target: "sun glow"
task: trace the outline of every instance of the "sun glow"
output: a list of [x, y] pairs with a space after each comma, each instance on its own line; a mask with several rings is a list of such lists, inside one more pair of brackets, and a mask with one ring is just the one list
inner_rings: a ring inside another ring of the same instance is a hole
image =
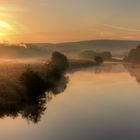
[[0, 21], [0, 28], [5, 29], [11, 31], [13, 30], [12, 26], [8, 23], [4, 21]]
[[8, 39], [8, 35], [12, 34], [14, 31], [14, 29], [10, 23], [3, 20], [0, 20], [0, 41], [2, 41], [6, 39], [7, 40]]
[[7, 34], [0, 32], [0, 36], [5, 36]]

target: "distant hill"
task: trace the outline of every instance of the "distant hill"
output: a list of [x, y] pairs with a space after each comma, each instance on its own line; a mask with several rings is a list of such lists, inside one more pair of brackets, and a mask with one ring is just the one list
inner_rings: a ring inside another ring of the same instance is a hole
[[71, 57], [75, 56], [75, 57], [79, 55], [77, 54], [83, 51], [90, 50], [98, 52], [105, 51], [109, 51], [115, 56], [121, 57], [127, 54], [129, 51], [130, 50], [134, 48], [139, 44], [140, 44], [140, 41], [119, 40], [90, 40], [88, 41], [71, 42], [61, 43], [55, 43], [57, 44], [51, 43], [32, 43], [26, 44], [27, 48], [22, 47], [19, 45], [6, 45], [0, 44], [0, 59], [1, 57], [16, 58], [21, 58], [28, 57], [26, 58], [35, 57], [48, 57], [54, 51], [59, 51], [64, 53], [70, 56]]
[[58, 50], [56, 51], [61, 51], [66, 53], [71, 54], [87, 50], [100, 51], [98, 52], [103, 51], [110, 51], [113, 55], [118, 56], [122, 56], [126, 55], [129, 51], [130, 50], [133, 48], [135, 48], [139, 43], [140, 45], [140, 41], [122, 40], [91, 40], [87, 41], [72, 42], [60, 43], [54, 44], [38, 43], [33, 45], [41, 46], [39, 47], [43, 48], [45, 47], [51, 51]]

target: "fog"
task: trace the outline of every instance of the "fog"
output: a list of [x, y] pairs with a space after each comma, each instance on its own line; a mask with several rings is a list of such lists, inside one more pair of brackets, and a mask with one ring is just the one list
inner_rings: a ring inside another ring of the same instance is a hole
[[59, 51], [63, 53], [68, 57], [73, 58], [79, 58], [79, 54], [83, 52], [88, 50], [98, 52], [98, 53], [105, 52], [109, 52], [111, 53], [113, 57], [123, 57], [127, 55], [129, 51], [137, 46], [140, 42], [138, 41], [117, 40], [92, 40], [90, 41], [71, 42], [63, 43], [55, 43], [57, 44], [49, 43], [32, 43], [28, 44], [24, 43], [16, 44], [0, 44], [0, 58], [13, 59], [33, 59], [33, 61], [35, 60], [45, 59], [50, 57], [52, 52], [57, 51]]

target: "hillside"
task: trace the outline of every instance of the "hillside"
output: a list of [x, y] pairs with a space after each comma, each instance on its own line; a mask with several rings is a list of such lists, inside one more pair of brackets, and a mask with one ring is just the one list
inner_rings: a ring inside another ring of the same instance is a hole
[[99, 51], [110, 51], [113, 55], [118, 56], [123, 56], [127, 54], [131, 49], [136, 47], [139, 43], [140, 45], [140, 41], [136, 41], [122, 40], [91, 40], [87, 41], [73, 42], [59, 43], [55, 44], [51, 44], [39, 43], [33, 45], [36, 45], [43, 49], [46, 47], [49, 51], [53, 51], [55, 50], [64, 52], [70, 54], [74, 54], [78, 53], [82, 51], [88, 50]]
[[48, 43], [34, 43], [26, 44], [27, 47], [22, 47], [19, 45], [8, 45], [0, 44], [0, 58], [35, 58], [33, 57], [42, 58], [47, 57], [54, 51], [58, 51], [62, 52], [71, 57], [77, 57], [80, 52], [88, 50], [91, 50], [99, 52], [104, 51], [109, 51], [115, 56], [121, 57], [125, 55], [129, 52], [130, 49], [135, 48], [139, 43], [140, 45], [140, 41], [136, 41], [118, 40], [92, 40], [88, 41], [72, 42], [62, 43], [58, 43], [54, 44]]

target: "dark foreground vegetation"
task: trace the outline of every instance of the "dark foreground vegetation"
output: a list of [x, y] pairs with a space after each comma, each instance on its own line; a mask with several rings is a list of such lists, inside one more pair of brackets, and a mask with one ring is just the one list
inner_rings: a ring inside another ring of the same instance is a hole
[[52, 57], [50, 63], [46, 65], [42, 71], [40, 72], [35, 71], [28, 67], [26, 71], [22, 73], [22, 75], [20, 77], [20, 83], [26, 88], [26, 92], [33, 95], [34, 96], [46, 91], [49, 92], [57, 93], [57, 91], [55, 91], [55, 87], [57, 87], [59, 83], [60, 83], [62, 79], [65, 80], [66, 80], [65, 74], [69, 67], [69, 63], [67, 57], [62, 54], [58, 52], [54, 52], [52, 55]]
[[[3, 78], [1, 77], [0, 77], [2, 81], [0, 83], [0, 118], [7, 116], [13, 117], [13, 118], [18, 116], [20, 114], [22, 117], [35, 123], [39, 122], [40, 119], [46, 108], [46, 103], [51, 99], [53, 95], [56, 95], [62, 92], [66, 89], [68, 81], [68, 77], [65, 76], [67, 70], [69, 66], [69, 63], [66, 57], [62, 54], [58, 52], [54, 52], [51, 59], [50, 63], [44, 66], [42, 70], [35, 70], [30, 67], [30, 66], [20, 74], [21, 73], [15, 72], [14, 71], [14, 75], [11, 79], [11, 76], [7, 77], [6, 77], [2, 74]], [[19, 74], [18, 78], [15, 76]], [[20, 72], [21, 68], [19, 68]]]

